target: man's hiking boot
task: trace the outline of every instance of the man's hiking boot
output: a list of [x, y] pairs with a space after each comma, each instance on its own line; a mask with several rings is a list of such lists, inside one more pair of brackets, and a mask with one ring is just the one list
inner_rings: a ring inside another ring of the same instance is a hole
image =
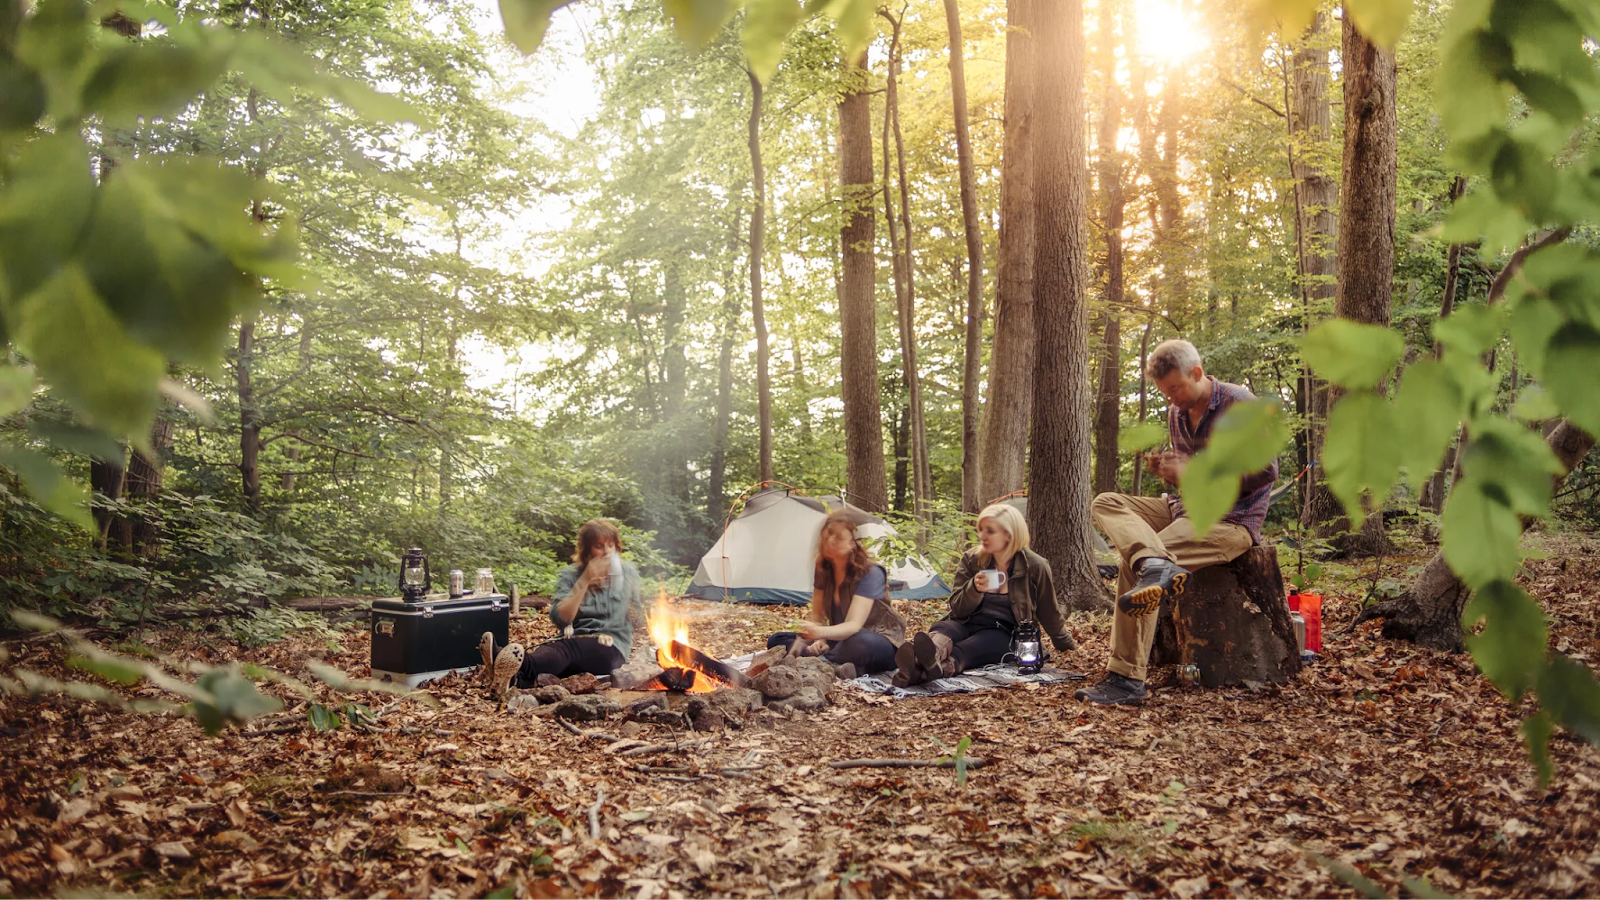
[[854, 680], [857, 676], [856, 666], [853, 663], [847, 662], [838, 665], [834, 667], [835, 676], [840, 680]]
[[895, 658], [897, 669], [890, 682], [896, 687], [908, 687], [915, 684], [919, 684], [927, 680], [926, 676], [917, 662], [913, 640], [907, 639], [896, 649]]
[[955, 675], [955, 664], [952, 658], [953, 641], [945, 635], [925, 631], [916, 633], [912, 642], [917, 663], [929, 679]]
[[1148, 696], [1144, 681], [1132, 679], [1114, 672], [1108, 672], [1097, 685], [1077, 690], [1073, 698], [1103, 705], [1133, 705], [1141, 702]]
[[493, 672], [496, 654], [494, 633], [490, 632], [485, 632], [480, 639], [479, 648], [483, 664], [482, 670], [485, 688], [493, 692]]
[[1153, 614], [1159, 609], [1162, 598], [1167, 595], [1182, 595], [1189, 572], [1171, 561], [1160, 557], [1147, 557], [1141, 561], [1135, 586], [1117, 600], [1117, 610], [1138, 619]]

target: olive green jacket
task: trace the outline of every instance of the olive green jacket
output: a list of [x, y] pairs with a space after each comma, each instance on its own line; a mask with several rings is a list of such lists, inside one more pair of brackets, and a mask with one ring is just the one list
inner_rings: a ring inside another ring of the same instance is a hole
[[[1013, 556], [1007, 573], [1010, 598], [1014, 615], [1019, 623], [1035, 619], [1059, 650], [1064, 643], [1070, 646], [1063, 619], [1057, 604], [1051, 568], [1046, 560], [1031, 550], [1025, 549]], [[955, 577], [948, 618], [959, 621], [969, 619], [982, 603], [983, 593], [974, 583], [977, 573], [989, 567], [992, 559], [981, 550], [972, 550], [963, 556]]]

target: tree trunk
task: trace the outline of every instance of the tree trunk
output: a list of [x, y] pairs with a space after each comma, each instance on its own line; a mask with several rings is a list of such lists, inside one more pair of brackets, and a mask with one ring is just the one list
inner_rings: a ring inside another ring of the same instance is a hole
[[1050, 562], [1063, 609], [1103, 608], [1107, 601], [1091, 550], [1092, 523], [1089, 516], [1091, 472], [1087, 308], [1090, 285], [1086, 235], [1088, 174], [1083, 93], [1085, 66], [1082, 0], [1042, 3], [1038, 10], [1037, 84], [1052, 86], [1037, 95], [1037, 180], [1035, 185], [1037, 338], [1030, 462], [1030, 524], [1035, 549]]
[[[1423, 566], [1405, 595], [1381, 602], [1363, 611], [1352, 626], [1374, 619], [1383, 619], [1382, 634], [1385, 638], [1410, 641], [1426, 648], [1457, 652], [1464, 647], [1461, 617], [1470, 596], [1470, 590], [1451, 570], [1441, 550]], [[1562, 464], [1563, 472], [1552, 479], [1556, 488], [1586, 458], [1595, 445], [1595, 438], [1563, 419], [1546, 437], [1546, 442]], [[1525, 520], [1524, 528], [1532, 521]]]
[[975, 514], [981, 506], [979, 437], [980, 405], [979, 385], [982, 365], [983, 289], [983, 244], [976, 201], [974, 165], [970, 140], [964, 67], [964, 44], [957, 0], [943, 0], [949, 40], [949, 61], [962, 212], [967, 256], [967, 296], [962, 395], [962, 511]]
[[[1151, 335], [1154, 325], [1153, 321], [1148, 321], [1141, 337], [1138, 369], [1139, 373], [1138, 412], [1137, 421], [1141, 424], [1145, 422], [1148, 414], [1148, 378], [1146, 373]], [[1132, 492], [1135, 496], [1141, 494], [1144, 466], [1144, 452], [1140, 451], [1134, 458]]]
[[236, 364], [236, 390], [240, 408], [240, 458], [241, 490], [245, 508], [254, 515], [260, 511], [261, 491], [259, 460], [261, 445], [261, 427], [252, 380], [255, 320], [253, 316], [241, 322], [238, 341]]
[[1117, 488], [1121, 387], [1120, 350], [1120, 307], [1123, 301], [1123, 254], [1122, 235], [1125, 201], [1122, 179], [1122, 160], [1116, 144], [1121, 126], [1121, 99], [1115, 71], [1116, 67], [1114, 23], [1116, 8], [1112, 0], [1100, 0], [1099, 23], [1104, 94], [1097, 138], [1099, 176], [1104, 198], [1103, 230], [1105, 245], [1104, 275], [1105, 305], [1102, 349], [1094, 427], [1095, 464], [1093, 489], [1095, 493], [1111, 492]]
[[847, 488], [850, 502], [876, 513], [887, 509], [887, 490], [877, 372], [875, 298], [872, 145], [864, 51], [845, 61], [843, 94], [839, 104], [841, 184], [844, 204], [841, 233], [842, 278], [840, 293], [841, 351], [841, 381], [846, 444]]
[[[299, 440], [290, 439], [284, 448], [284, 452], [289, 468], [280, 475], [280, 487], [286, 495], [296, 491], [298, 474], [297, 469], [303, 455], [303, 447]], [[299, 335], [299, 358], [302, 369], [308, 369], [312, 350], [312, 331], [308, 324], [302, 326]], [[294, 429], [287, 432], [294, 438], [298, 438], [302, 432], [298, 429]], [[513, 401], [513, 409], [517, 405]]]
[[759, 452], [759, 480], [764, 482], [775, 479], [773, 463], [772, 404], [769, 362], [770, 352], [762, 292], [762, 263], [765, 250], [765, 176], [760, 137], [760, 128], [763, 105], [763, 86], [753, 73], [748, 73], [752, 91], [752, 102], [748, 125], [748, 144], [752, 168], [752, 207], [749, 273], [753, 322], [757, 344], [757, 365]]
[[[1294, 52], [1287, 92], [1290, 170], [1294, 180], [1296, 259], [1301, 306], [1302, 330], [1307, 330], [1335, 296], [1338, 183], [1327, 171], [1331, 126], [1329, 49], [1322, 44], [1327, 24], [1327, 15], [1319, 12]], [[1310, 465], [1320, 454], [1322, 425], [1327, 414], [1326, 385], [1315, 380], [1308, 368], [1303, 366], [1296, 392], [1297, 411], [1307, 425], [1296, 437], [1299, 467]], [[1302, 518], [1307, 520], [1310, 492], [1302, 487]]]
[[1120, 420], [1120, 318], [1115, 307], [1108, 307], [1103, 316], [1103, 341], [1099, 362], [1099, 386], [1094, 417], [1094, 463], [1093, 492], [1100, 493], [1115, 491], [1117, 487], [1119, 463], [1118, 444]]
[[130, 558], [144, 559], [148, 557], [158, 544], [160, 532], [156, 506], [153, 501], [163, 486], [166, 455], [172, 446], [174, 437], [174, 422], [170, 415], [158, 415], [152, 426], [150, 436], [151, 456], [135, 449], [130, 455], [130, 462], [124, 483], [124, 495], [131, 501], [141, 501], [129, 520], [119, 524], [122, 535], [121, 544]]
[[984, 502], [1023, 488], [1033, 391], [1034, 351], [1034, 271], [1035, 229], [1033, 199], [1034, 177], [1034, 85], [1035, 71], [1034, 0], [1007, 0], [1006, 62], [1004, 96], [1003, 151], [1000, 192], [1000, 230], [994, 327], [988, 385], [989, 391], [982, 424], [979, 492]]
[[1163, 599], [1158, 615], [1157, 635], [1151, 653], [1152, 665], [1196, 664], [1201, 684], [1207, 687], [1235, 685], [1284, 684], [1300, 671], [1302, 665], [1275, 548], [1269, 545], [1253, 547], [1240, 557], [1228, 563], [1206, 567], [1193, 574], [1182, 597]]
[[894, 461], [892, 490], [893, 494], [893, 510], [903, 513], [907, 507], [907, 492], [909, 477], [909, 415], [908, 404], [898, 400], [895, 404], [895, 420], [893, 432], [893, 449]]
[[664, 347], [663, 409], [666, 432], [664, 436], [666, 456], [664, 486], [666, 493], [687, 505], [690, 501], [689, 487], [688, 456], [680, 420], [687, 394], [687, 363], [683, 325], [687, 303], [680, 265], [677, 261], [668, 261], [665, 268], [663, 297], [664, 303], [662, 320]]
[[[1343, 92], [1345, 115], [1342, 191], [1338, 225], [1335, 315], [1356, 322], [1386, 326], [1390, 325], [1394, 263], [1394, 232], [1397, 179], [1397, 72], [1395, 56], [1373, 44], [1355, 29], [1347, 13], [1343, 21]], [[1305, 523], [1326, 532], [1345, 530], [1338, 504], [1321, 478], [1314, 480], [1305, 510]], [[1332, 387], [1318, 394], [1326, 397], [1326, 409], [1319, 409], [1318, 420], [1326, 422], [1326, 411], [1338, 400], [1338, 391]], [[1381, 508], [1386, 497], [1371, 497], [1371, 502]], [[1381, 540], [1381, 533], [1367, 536]]]
[[740, 209], [735, 205], [729, 230], [729, 247], [722, 279], [724, 287], [715, 420], [709, 466], [706, 508], [709, 521], [714, 525], [722, 521], [726, 513], [726, 453], [732, 417], [732, 359], [740, 312], [737, 292], [734, 288], [735, 260], [740, 240]]
[[[126, 477], [125, 458], [120, 460], [90, 459], [90, 487], [94, 494], [102, 495], [109, 501], [121, 501]], [[106, 550], [115, 523], [121, 519], [112, 510], [101, 508], [98, 504], [90, 506], [97, 527], [96, 546]]]
[[[917, 352], [915, 324], [915, 287], [909, 202], [904, 146], [898, 119], [898, 92], [900, 20], [880, 10], [892, 27], [887, 73], [883, 131], [884, 168], [883, 189], [887, 228], [891, 247], [892, 270], [907, 409], [906, 413], [907, 447], [897, 447], [896, 478], [900, 477], [898, 456], [903, 449], [908, 454], [915, 509], [919, 517], [927, 517], [932, 496], [931, 476]], [[889, 137], [893, 131], [901, 202], [900, 216], [897, 221], [892, 198]], [[896, 500], [896, 509], [902, 509], [901, 500]]]
[[[1420, 507], [1436, 513], [1442, 512], [1446, 491], [1446, 472], [1453, 471], [1458, 444], [1453, 443], [1443, 465], [1434, 472], [1424, 487], [1419, 502]], [[1453, 313], [1459, 281], [1462, 244], [1452, 244], [1448, 249], [1446, 278], [1441, 303], [1440, 321]], [[1462, 176], [1456, 176], [1452, 183], [1450, 197], [1452, 205], [1464, 194], [1466, 179]], [[1435, 359], [1442, 356], [1443, 348], [1441, 342], [1435, 341], [1434, 349]]]
[[[439, 436], [440, 461], [438, 479], [438, 513], [441, 518], [448, 516], [455, 497], [456, 465], [453, 432], [449, 429], [443, 429]], [[447, 318], [445, 355], [446, 367], [452, 377], [459, 373], [459, 340], [456, 328]], [[452, 381], [446, 385], [443, 393], [446, 416], [454, 405], [455, 387]]]

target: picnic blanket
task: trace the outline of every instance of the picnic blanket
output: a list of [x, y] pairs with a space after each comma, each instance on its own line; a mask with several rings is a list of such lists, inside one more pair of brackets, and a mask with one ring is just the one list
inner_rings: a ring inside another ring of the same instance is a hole
[[[869, 674], [841, 682], [869, 693], [887, 695], [897, 699], [912, 697], [927, 697], [950, 693], [968, 693], [1024, 683], [1049, 684], [1085, 680], [1086, 675], [1048, 666], [1037, 673], [1023, 675], [1012, 664], [995, 664], [981, 668], [968, 670], [956, 675], [902, 688], [891, 684], [892, 672]], [[748, 669], [756, 654], [752, 653], [722, 661], [727, 665], [742, 672]]]

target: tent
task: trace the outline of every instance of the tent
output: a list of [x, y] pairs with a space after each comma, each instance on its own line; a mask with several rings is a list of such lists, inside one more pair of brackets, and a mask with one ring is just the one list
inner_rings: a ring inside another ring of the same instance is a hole
[[[722, 536], [703, 557], [690, 584], [689, 595], [711, 600], [731, 599], [763, 605], [804, 605], [810, 602], [820, 525], [830, 510], [847, 507], [855, 516], [858, 538], [875, 538], [894, 533], [893, 527], [882, 518], [848, 504], [837, 496], [807, 497], [783, 488], [771, 488], [750, 496], [740, 514], [729, 522]], [[882, 560], [889, 574], [891, 597], [899, 599], [929, 599], [947, 597], [950, 589], [923, 559]]]

